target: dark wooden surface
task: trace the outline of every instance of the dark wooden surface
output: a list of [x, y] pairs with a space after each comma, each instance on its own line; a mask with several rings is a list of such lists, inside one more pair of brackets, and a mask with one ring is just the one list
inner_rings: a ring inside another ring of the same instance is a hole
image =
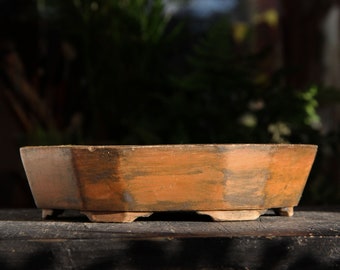
[[303, 208], [296, 210], [294, 217], [280, 217], [269, 213], [255, 221], [227, 222], [211, 222], [207, 216], [200, 216], [193, 213], [180, 213], [156, 214], [151, 217], [138, 220], [133, 223], [91, 223], [84, 217], [75, 212], [67, 212], [56, 220], [41, 221], [41, 212], [35, 209], [25, 210], [0, 210], [0, 269], [340, 269], [340, 206], [331, 208]]

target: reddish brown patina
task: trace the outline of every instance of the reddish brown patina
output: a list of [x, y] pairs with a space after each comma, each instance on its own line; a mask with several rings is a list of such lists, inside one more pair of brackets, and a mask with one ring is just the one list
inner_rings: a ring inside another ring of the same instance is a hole
[[22, 160], [37, 207], [44, 209], [74, 209], [82, 211], [93, 221], [131, 221], [140, 216], [146, 216], [157, 211], [195, 211], [212, 216], [216, 220], [244, 220], [255, 219], [268, 209], [274, 208], [284, 215], [292, 215], [294, 206], [298, 204], [316, 154], [317, 146], [313, 145], [269, 144], [204, 144], [200, 145], [108, 146], [56, 146], [24, 147], [20, 149]]

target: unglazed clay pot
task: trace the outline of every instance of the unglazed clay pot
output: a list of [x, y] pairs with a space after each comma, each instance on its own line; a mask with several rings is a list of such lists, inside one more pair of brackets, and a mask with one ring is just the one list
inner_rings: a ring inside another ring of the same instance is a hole
[[32, 193], [37, 207], [43, 209], [43, 218], [57, 209], [70, 209], [79, 210], [88, 216], [89, 220], [103, 222], [129, 222], [141, 216], [147, 216], [159, 211], [195, 211], [201, 214], [206, 214], [219, 221], [256, 219], [268, 209], [275, 209], [277, 214], [293, 216], [293, 207], [298, 204], [316, 154], [317, 145], [269, 144], [199, 144], [201, 145], [103, 146], [48, 146], [24, 147], [20, 149], [21, 156]]

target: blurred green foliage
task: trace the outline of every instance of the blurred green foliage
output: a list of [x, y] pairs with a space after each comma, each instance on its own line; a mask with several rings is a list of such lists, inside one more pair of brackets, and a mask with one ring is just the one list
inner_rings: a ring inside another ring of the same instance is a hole
[[[87, 0], [61, 1], [45, 1], [47, 10], [54, 10], [54, 16], [48, 16], [48, 27], [58, 32], [62, 38], [73, 44], [79, 54], [77, 70], [79, 74], [78, 84], [68, 94], [69, 110], [76, 108], [81, 111], [85, 121], [79, 136], [71, 136], [63, 131], [66, 144], [72, 137], [75, 143], [88, 142], [131, 144], [180, 143], [273, 142], [309, 142], [308, 133], [314, 132], [312, 125], [318, 118], [315, 108], [316, 86], [304, 91], [291, 88], [284, 83], [284, 77], [281, 70], [269, 75], [258, 68], [261, 61], [265, 56], [264, 52], [253, 54], [246, 48], [237, 53], [230, 23], [225, 18], [213, 23], [200, 37], [198, 42], [182, 21], [170, 24], [170, 18], [164, 14], [163, 1], [131, 0], [91, 1]], [[50, 138], [60, 143], [63, 137], [54, 135], [50, 131]], [[66, 111], [64, 117], [70, 117], [72, 112]], [[41, 137], [42, 131], [36, 133]], [[182, 42], [186, 39], [189, 45]]]
[[244, 49], [238, 54], [233, 41], [231, 26], [227, 20], [220, 20], [210, 28], [207, 34], [194, 48], [194, 53], [190, 59], [190, 66], [188, 74], [178, 80], [179, 90], [177, 94], [185, 97], [179, 107], [189, 104], [190, 109], [180, 117], [186, 119], [186, 124], [191, 135], [189, 141], [194, 140], [216, 142], [273, 142], [277, 143], [288, 142], [308, 142], [308, 133], [315, 133], [314, 126], [320, 121], [315, 109], [317, 105], [316, 96], [317, 87], [312, 87], [305, 90], [294, 89], [286, 85], [282, 71], [277, 71], [269, 75], [259, 68], [261, 61], [265, 55], [261, 53], [254, 54]]
[[163, 2], [159, 0], [108, 0], [104, 1], [80, 0], [46, 0], [44, 8], [48, 15], [45, 19], [47, 31], [53, 31], [75, 48], [77, 56], [69, 75], [72, 82], [68, 86], [65, 101], [62, 108], [62, 123], [57, 130], [45, 130], [40, 127], [27, 137], [30, 144], [60, 144], [64, 143], [111, 144], [209, 143], [315, 143], [330, 151], [320, 151], [304, 198], [306, 202], [339, 202], [339, 183], [330, 183], [327, 177], [332, 177], [326, 163], [340, 152], [337, 133], [326, 138], [320, 133], [320, 118], [317, 112], [319, 99], [329, 100], [328, 95], [334, 100], [334, 91], [321, 91], [319, 86], [312, 85], [306, 89], [296, 89], [287, 84], [284, 70], [269, 72], [261, 69], [261, 62], [267, 57], [266, 51], [253, 53], [247, 44], [241, 46], [234, 40], [231, 23], [225, 18], [215, 21], [203, 32], [198, 34], [190, 30], [190, 20], [174, 20], [164, 14]]
[[167, 122], [166, 113], [163, 105], [165, 97], [170, 90], [169, 75], [173, 66], [169, 65], [169, 59], [176, 49], [174, 43], [180, 29], [180, 25], [167, 30], [169, 19], [163, 15], [163, 5], [161, 0], [151, 1], [144, 0], [132, 1], [84, 1], [58, 1], [58, 14], [62, 14], [54, 24], [61, 26], [61, 31], [76, 47], [80, 55], [79, 68], [82, 76], [80, 83], [81, 90], [70, 94], [76, 94], [73, 99], [83, 102], [81, 110], [85, 118], [85, 140], [118, 143], [161, 143], [162, 132], [172, 124]]

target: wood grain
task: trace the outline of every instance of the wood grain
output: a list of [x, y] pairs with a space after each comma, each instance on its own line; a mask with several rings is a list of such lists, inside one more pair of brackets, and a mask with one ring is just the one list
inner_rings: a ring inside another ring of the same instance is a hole
[[298, 207], [294, 216], [288, 219], [268, 213], [255, 221], [237, 222], [208, 222], [197, 219], [193, 221], [191, 216], [183, 216], [175, 221], [166, 221], [149, 219], [132, 223], [91, 223], [71, 211], [67, 211], [57, 220], [41, 221], [39, 210], [0, 210], [0, 269], [321, 269], [340, 269], [340, 208], [308, 208], [302, 209]]

